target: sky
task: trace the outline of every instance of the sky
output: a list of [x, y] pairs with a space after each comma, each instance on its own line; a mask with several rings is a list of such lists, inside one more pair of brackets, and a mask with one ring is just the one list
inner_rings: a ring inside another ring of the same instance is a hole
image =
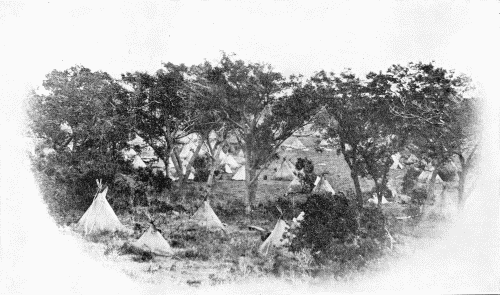
[[[116, 77], [127, 71], [155, 71], [165, 62], [196, 64], [208, 60], [215, 63], [223, 50], [247, 61], [269, 63], [285, 74], [303, 74], [307, 76], [321, 69], [338, 72], [348, 67], [358, 74], [386, 69], [392, 64], [434, 60], [437, 65], [469, 75], [481, 87], [486, 98], [483, 115], [488, 127], [483, 130], [482, 159], [480, 169], [484, 171], [463, 223], [450, 233], [451, 238], [443, 241], [448, 257], [423, 251], [412, 262], [406, 261], [379, 280], [360, 287], [366, 293], [388, 290], [394, 294], [398, 287], [416, 294], [432, 286], [436, 293], [474, 293], [500, 291], [500, 270], [485, 265], [499, 266], [500, 240], [498, 233], [498, 210], [499, 174], [498, 162], [500, 136], [498, 79], [499, 59], [499, 1], [373, 1], [299, 1], [223, 1], [186, 1], [91, 3], [65, 3], [45, 2], [36, 4], [0, 2], [0, 137], [4, 141], [0, 145], [0, 192], [0, 249], [8, 255], [0, 255], [0, 274], [8, 276], [6, 280], [0, 279], [0, 294], [23, 293], [44, 293], [45, 289], [52, 294], [140, 293], [123, 277], [122, 284], [116, 283], [117, 272], [107, 271], [82, 255], [74, 241], [62, 238], [46, 211], [29, 168], [28, 160], [19, 152], [23, 150], [21, 135], [23, 123], [22, 101], [30, 88], [41, 84], [45, 75], [54, 69], [63, 70], [78, 64], [92, 69], [105, 71]], [[272, 285], [262, 293], [296, 294], [301, 288], [276, 290], [282, 286]], [[229, 286], [222, 294], [234, 294], [237, 287]], [[250, 287], [268, 286], [259, 282]], [[171, 286], [162, 286], [162, 294]], [[462, 272], [447, 271], [451, 267]], [[4, 291], [2, 281], [9, 284]], [[244, 286], [245, 294], [252, 289]]]
[[495, 2], [445, 1], [334, 1], [325, 2], [301, 1], [249, 2], [229, 1], [162, 1], [164, 2], [80, 3], [3, 4], [2, 22], [10, 23], [1, 30], [18, 45], [9, 53], [22, 59], [30, 69], [27, 79], [30, 83], [39, 84], [52, 69], [63, 70], [78, 64], [97, 70], [105, 71], [118, 78], [123, 72], [140, 70], [153, 72], [161, 67], [162, 62], [193, 64], [209, 61], [216, 62], [223, 50], [247, 61], [270, 63], [274, 68], [286, 74], [303, 74], [307, 76], [322, 69], [337, 72], [350, 68], [358, 74], [387, 69], [391, 64], [434, 60], [438, 65], [474, 76], [474, 69], [480, 57], [470, 54], [478, 51], [478, 47], [485, 46], [484, 28], [491, 26], [491, 18], [483, 17], [495, 7]]

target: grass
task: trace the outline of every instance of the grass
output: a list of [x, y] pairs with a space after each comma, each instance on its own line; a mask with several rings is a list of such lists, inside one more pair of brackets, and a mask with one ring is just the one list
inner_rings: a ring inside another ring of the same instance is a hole
[[[176, 253], [171, 257], [160, 257], [144, 253], [138, 253], [128, 250], [125, 244], [136, 240], [148, 228], [148, 221], [144, 214], [118, 215], [124, 225], [131, 229], [136, 228], [135, 233], [128, 235], [107, 233], [84, 238], [89, 243], [105, 244], [103, 255], [111, 259], [132, 277], [140, 277], [150, 281], [159, 282], [169, 279], [180, 284], [192, 286], [215, 285], [272, 275], [292, 282], [301, 281], [316, 282], [320, 273], [327, 275], [324, 271], [314, 269], [310, 254], [306, 251], [293, 255], [282, 249], [273, 249], [265, 258], [256, 251], [262, 242], [259, 233], [248, 229], [249, 225], [259, 226], [269, 230], [273, 228], [279, 215], [275, 207], [278, 202], [285, 211], [284, 218], [289, 220], [301, 213], [291, 206], [291, 199], [282, 197], [288, 188], [289, 181], [262, 180], [264, 175], [273, 176], [273, 164], [260, 175], [257, 193], [257, 207], [250, 217], [244, 215], [244, 198], [246, 191], [244, 182], [228, 180], [217, 181], [212, 192], [210, 204], [223, 223], [227, 224], [227, 233], [207, 230], [189, 221], [190, 216], [202, 202], [200, 191], [202, 184], [190, 183], [188, 187], [187, 203], [182, 205], [188, 210], [179, 214], [167, 212], [159, 219], [157, 226]], [[436, 219], [424, 225], [413, 219], [395, 220], [396, 216], [411, 215], [416, 209], [408, 205], [390, 204], [384, 206], [384, 214], [388, 217], [390, 230], [395, 242], [395, 247], [381, 258], [374, 259], [361, 270], [349, 272], [336, 280], [349, 280], [361, 275], [365, 271], [376, 271], [382, 265], [382, 261], [408, 253], [408, 247], [417, 240], [433, 235], [439, 223]], [[328, 172], [326, 178], [336, 191], [354, 190], [348, 167], [343, 158], [337, 155], [335, 151], [318, 153], [312, 148], [315, 138], [300, 138], [310, 151], [286, 151], [283, 155], [295, 163], [298, 157], [306, 157], [312, 160], [317, 174]], [[66, 224], [77, 221], [84, 212], [70, 212], [65, 216], [57, 216], [58, 223]], [[391, 170], [390, 177], [400, 184], [405, 170]], [[362, 190], [368, 193], [373, 186], [370, 180], [360, 179]], [[304, 196], [297, 196], [295, 201], [299, 203], [305, 201]], [[331, 268], [341, 268], [341, 265], [332, 265]], [[164, 196], [156, 196], [161, 199], [169, 199]]]

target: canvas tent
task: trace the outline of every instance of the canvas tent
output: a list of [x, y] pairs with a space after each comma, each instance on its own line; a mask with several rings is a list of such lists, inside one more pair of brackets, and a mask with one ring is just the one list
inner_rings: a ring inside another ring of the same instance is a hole
[[325, 146], [328, 146], [329, 144], [327, 140], [325, 139], [324, 139], [318, 144], [323, 147]]
[[[367, 201], [370, 203], [377, 205], [378, 203], [378, 199], [376, 195], [375, 194]], [[387, 200], [383, 195], [382, 197], [382, 204], [386, 204], [389, 203]]]
[[121, 151], [123, 156], [125, 160], [133, 160], [137, 153], [134, 149], [130, 148], [131, 149], [124, 149]]
[[264, 255], [268, 255], [267, 254], [269, 250], [272, 246], [279, 247], [283, 246], [286, 242], [286, 238], [284, 237], [283, 236], [289, 227], [286, 223], [285, 221], [284, 221], [280, 218], [276, 224], [272, 232], [271, 233], [259, 248], [259, 252]]
[[236, 168], [240, 167], [240, 164], [236, 161], [232, 155], [228, 154], [221, 160], [221, 164], [225, 165], [225, 164], [229, 165], [232, 169], [236, 169]]
[[139, 155], [135, 155], [133, 159], [132, 165], [134, 169], [144, 168], [148, 166], [144, 163], [144, 162]]
[[281, 146], [285, 148], [298, 149], [306, 149], [306, 147], [297, 137], [291, 136], [283, 142]]
[[147, 231], [143, 233], [143, 235], [136, 241], [131, 244], [138, 248], [160, 255], [168, 256], [173, 254], [173, 251], [169, 244], [155, 227], [152, 223]]
[[[91, 205], [80, 219], [77, 224], [77, 229], [82, 229], [85, 235], [97, 233], [104, 231], [114, 232], [115, 231], [126, 231], [126, 229], [121, 223], [106, 199], [106, 196], [108, 191], [108, 187], [100, 190], [96, 195]], [[101, 187], [100, 182], [97, 186]]]
[[400, 161], [401, 155], [400, 153], [397, 153], [391, 156], [393, 163], [390, 168], [391, 169], [403, 169], [403, 166]]
[[278, 168], [275, 174], [273, 175], [272, 179], [277, 180], [282, 180], [291, 181], [295, 177], [294, 172], [295, 168], [288, 160], [284, 160]]
[[413, 154], [411, 154], [406, 160], [405, 162], [409, 164], [413, 164], [419, 162], [419, 159]]
[[[430, 181], [433, 171], [434, 170], [423, 170], [418, 177], [418, 181], [420, 182], [427, 183]], [[435, 183], [442, 183], [443, 181], [439, 175], [440, 174], [437, 174], [435, 179]]]
[[324, 176], [316, 178], [315, 187], [313, 188], [312, 193], [330, 193], [335, 194], [335, 192], [334, 190], [328, 181]]
[[241, 166], [234, 175], [233, 174], [232, 180], [242, 181], [245, 180], [246, 176], [245, 170], [245, 166]]
[[209, 204], [208, 200], [205, 200], [203, 204], [195, 213], [192, 218], [194, 220], [201, 226], [206, 227], [212, 229], [221, 229], [225, 231], [224, 226]]
[[295, 174], [293, 179], [288, 186], [287, 192], [290, 193], [300, 193], [302, 190], [302, 184], [300, 180]]

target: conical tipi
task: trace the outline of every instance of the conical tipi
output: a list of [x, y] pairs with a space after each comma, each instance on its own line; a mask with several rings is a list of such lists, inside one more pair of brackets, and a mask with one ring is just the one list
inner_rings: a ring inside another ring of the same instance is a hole
[[133, 160], [132, 165], [134, 169], [144, 168], [148, 166], [144, 163], [144, 162], [139, 155], [135, 155]]
[[[421, 182], [425, 183], [429, 182], [432, 176], [433, 171], [425, 170], [421, 172], [421, 173], [418, 177], [418, 181]], [[441, 183], [444, 181], [440, 178], [439, 174], [437, 174], [435, 179], [435, 183]]]
[[143, 233], [143, 235], [136, 241], [132, 243], [132, 245], [141, 249], [155, 253], [155, 254], [168, 256], [173, 254], [173, 251], [169, 244], [155, 227], [152, 223], [147, 231]]
[[233, 174], [232, 180], [241, 181], [245, 180], [246, 176], [245, 170], [245, 166], [241, 166], [234, 175]]
[[104, 231], [114, 232], [115, 231], [127, 231], [125, 227], [121, 224], [113, 210], [106, 199], [106, 195], [109, 187], [102, 189], [102, 186], [100, 182], [98, 182], [99, 191], [94, 198], [93, 202], [81, 218], [77, 224], [77, 229], [83, 229], [85, 235], [92, 234]]
[[221, 164], [225, 164], [229, 165], [232, 169], [236, 169], [236, 168], [240, 167], [240, 166], [233, 156], [229, 154], [228, 154], [221, 160]]
[[[377, 205], [378, 203], [378, 199], [376, 195], [375, 194], [367, 201], [370, 203]], [[386, 204], [389, 203], [387, 200], [383, 195], [382, 197], [382, 204]]]
[[288, 188], [287, 192], [290, 193], [300, 193], [302, 190], [302, 184], [300, 180], [295, 174], [293, 179], [288, 186]]
[[403, 169], [403, 166], [400, 161], [401, 155], [400, 153], [397, 153], [391, 156], [393, 163], [390, 168], [391, 169]]
[[330, 193], [335, 194], [335, 192], [331, 185], [330, 184], [323, 175], [319, 180], [317, 179], [315, 183], [315, 187], [313, 188], [312, 193]]
[[297, 137], [291, 136], [283, 142], [281, 146], [286, 148], [299, 149], [305, 149], [307, 148]]
[[224, 226], [209, 204], [208, 200], [205, 200], [203, 204], [195, 213], [192, 218], [194, 220], [201, 226], [202, 226], [214, 229], [221, 229], [225, 231]]
[[264, 255], [268, 255], [267, 254], [269, 250], [272, 246], [279, 247], [283, 246], [286, 242], [286, 238], [283, 237], [284, 234], [289, 227], [286, 223], [285, 221], [284, 221], [280, 218], [276, 224], [272, 232], [271, 233], [259, 248], [259, 252]]
[[290, 181], [293, 180], [294, 176], [294, 170], [296, 169], [292, 169], [290, 165], [288, 165], [288, 163], [292, 164], [287, 160], [284, 160], [273, 176], [273, 179], [276, 180], [286, 180]]

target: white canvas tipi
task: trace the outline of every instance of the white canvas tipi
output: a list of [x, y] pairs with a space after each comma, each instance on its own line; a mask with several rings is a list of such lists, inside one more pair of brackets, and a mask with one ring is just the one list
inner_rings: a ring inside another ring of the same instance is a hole
[[272, 179], [277, 180], [286, 180], [290, 181], [293, 180], [294, 176], [294, 169], [290, 168], [294, 165], [290, 166], [289, 164], [291, 164], [288, 160], [284, 160], [273, 176]]
[[401, 155], [400, 153], [397, 153], [391, 156], [393, 163], [390, 168], [391, 169], [403, 169], [403, 166], [400, 161]]
[[259, 252], [264, 255], [268, 255], [267, 254], [269, 250], [272, 246], [279, 247], [283, 246], [286, 242], [286, 238], [283, 237], [284, 234], [289, 227], [286, 223], [285, 221], [284, 221], [280, 218], [276, 224], [272, 232], [271, 233], [259, 248]]
[[221, 229], [225, 231], [224, 226], [209, 204], [208, 200], [205, 200], [203, 204], [195, 213], [192, 218], [194, 220], [201, 226], [202, 226], [214, 229]]
[[[378, 199], [375, 193], [368, 201], [370, 203], [377, 205], [378, 203]], [[390, 202], [388, 201], [387, 200], [383, 195], [382, 197], [382, 204], [386, 204]]]
[[286, 148], [297, 149], [305, 149], [307, 148], [297, 137], [291, 136], [283, 142], [281, 146]]
[[328, 181], [324, 176], [323, 176], [319, 178], [319, 182], [318, 179], [318, 177], [315, 183], [315, 187], [313, 188], [312, 193], [330, 193], [335, 194], [335, 192], [334, 190]]
[[133, 168], [135, 169], [144, 168], [148, 166], [144, 163], [144, 162], [139, 155], [135, 155], [133, 159], [134, 159], [132, 163]]
[[232, 180], [240, 181], [244, 181], [246, 177], [245, 168], [245, 166], [241, 166], [234, 175], [233, 174]]
[[109, 187], [107, 187], [101, 191], [101, 183], [97, 182], [101, 192], [98, 192], [94, 198], [93, 202], [81, 218], [77, 224], [77, 228], [83, 230], [85, 235], [92, 234], [104, 231], [114, 232], [115, 231], [126, 231], [126, 228], [121, 224], [113, 210], [106, 199], [106, 195]]
[[221, 164], [225, 164], [229, 165], [232, 169], [236, 169], [236, 168], [240, 167], [240, 166], [233, 156], [229, 154], [228, 154], [221, 160]]
[[287, 192], [290, 193], [300, 193], [302, 190], [302, 184], [300, 180], [295, 174], [293, 179], [288, 186], [288, 188]]
[[147, 231], [143, 233], [143, 235], [136, 241], [131, 244], [138, 248], [155, 253], [155, 254], [168, 256], [173, 254], [173, 251], [169, 244], [155, 227], [152, 223]]
[[[430, 181], [433, 171], [425, 170], [421, 172], [421, 173], [418, 177], [418, 181], [420, 182], [427, 183]], [[438, 174], [435, 179], [435, 183], [442, 183], [443, 181]]]

